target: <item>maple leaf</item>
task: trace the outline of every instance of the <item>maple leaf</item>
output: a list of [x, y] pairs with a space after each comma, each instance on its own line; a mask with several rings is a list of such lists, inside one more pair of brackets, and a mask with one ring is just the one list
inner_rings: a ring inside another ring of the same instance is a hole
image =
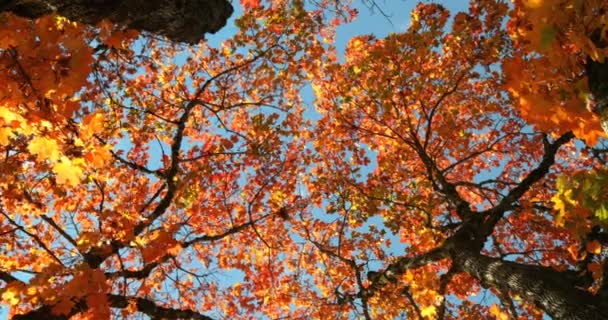
[[104, 167], [112, 157], [109, 146], [105, 146], [101, 147], [95, 147], [89, 151], [84, 154], [84, 159], [87, 165], [93, 168], [97, 168], [99, 169]]
[[260, 6], [261, 0], [241, 0], [241, 5], [246, 9], [254, 9]]
[[423, 317], [432, 319], [436, 316], [437, 312], [436, 307], [431, 305], [432, 306], [428, 306], [421, 308], [421, 313], [420, 313]]
[[[600, 91], [604, 57], [608, 54], [608, 50], [598, 50], [598, 45], [605, 48], [599, 35], [605, 27], [597, 22], [596, 18], [589, 20], [588, 13], [598, 9], [602, 20], [606, 18], [606, 4], [595, 1], [583, 4], [573, 5], [551, 1], [534, 0], [521, 3], [515, 7], [508, 29], [511, 36], [516, 42], [518, 49], [514, 56], [517, 62], [514, 66], [505, 65], [505, 71], [521, 81], [520, 85], [511, 87], [512, 92], [526, 100], [534, 100], [533, 104], [541, 103], [547, 106], [560, 106], [557, 117], [552, 117], [539, 109], [529, 112], [530, 107], [523, 103], [522, 108], [527, 115], [528, 120], [539, 127], [551, 130], [557, 126], [558, 131], [572, 130], [579, 137], [584, 138], [589, 145], [595, 145], [602, 134], [598, 117], [583, 109], [585, 102], [581, 97], [588, 96], [590, 90], [595, 95], [605, 97], [604, 89]], [[571, 77], [573, 73], [586, 72], [588, 86], [572, 86], [571, 83], [582, 80]], [[561, 94], [554, 94], [550, 88], [559, 88]], [[582, 26], [588, 19], [590, 24]], [[541, 54], [532, 58], [533, 53]], [[522, 64], [530, 67], [521, 68]]]
[[10, 286], [10, 287], [4, 289], [1, 296], [4, 301], [13, 306], [18, 305], [21, 299], [20, 294], [18, 287], [14, 286]]
[[490, 313], [498, 320], [508, 320], [509, 318], [508, 314], [504, 313], [496, 304], [493, 304], [490, 308]]
[[14, 135], [13, 130], [9, 129], [11, 128], [6, 128], [2, 127], [4, 128], [0, 128], [0, 144], [3, 145], [8, 145], [10, 141], [10, 140]]
[[98, 113], [91, 113], [84, 117], [82, 122], [80, 125], [81, 128], [80, 133], [80, 138], [84, 141], [90, 139], [93, 135], [98, 133], [103, 130], [104, 122], [104, 118], [103, 114], [96, 112]]
[[8, 108], [4, 106], [3, 106], [1, 107], [0, 108], [0, 117], [6, 125], [7, 124], [11, 124], [16, 121], [20, 123], [24, 120], [22, 116], [14, 112]]
[[45, 137], [35, 137], [29, 142], [28, 150], [33, 154], [37, 155], [40, 161], [49, 160], [55, 163], [62, 155], [59, 149], [57, 142], [53, 139]]
[[58, 184], [64, 184], [70, 186], [75, 186], [79, 184], [83, 173], [82, 165], [85, 163], [82, 159], [75, 159], [74, 161], [64, 156], [62, 156], [59, 160], [53, 167], [53, 171], [56, 175]]

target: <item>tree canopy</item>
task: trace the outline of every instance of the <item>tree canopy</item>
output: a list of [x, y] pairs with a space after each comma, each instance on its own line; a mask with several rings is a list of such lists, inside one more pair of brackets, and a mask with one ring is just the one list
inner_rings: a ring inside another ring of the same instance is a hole
[[343, 54], [335, 46], [336, 29], [357, 19], [357, 10], [349, 3], [330, 0], [240, 0], [245, 12], [235, 23], [239, 31], [216, 46], [204, 42], [185, 44], [161, 37], [167, 33], [141, 33], [106, 20], [83, 23], [58, 15], [45, 15], [33, 20], [5, 12], [0, 18], [0, 258], [0, 297], [14, 319], [489, 319], [604, 319], [608, 312], [608, 196], [607, 147], [601, 124], [608, 117], [608, 3], [600, 0], [576, 1], [560, 0], [472, 1], [464, 12], [451, 12], [439, 3], [420, 3], [413, 9], [407, 30], [379, 38], [370, 34], [351, 38]]

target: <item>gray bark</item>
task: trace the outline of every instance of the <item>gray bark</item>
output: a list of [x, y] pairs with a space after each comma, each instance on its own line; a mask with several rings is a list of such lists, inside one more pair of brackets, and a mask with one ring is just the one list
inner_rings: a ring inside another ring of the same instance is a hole
[[574, 271], [558, 271], [548, 267], [516, 263], [482, 255], [477, 252], [467, 250], [461, 246], [453, 252], [453, 261], [458, 268], [479, 280], [484, 287], [493, 288], [504, 293], [512, 293], [520, 296], [525, 300], [533, 303], [554, 319], [569, 320], [600, 320], [608, 318], [608, 300], [599, 295], [594, 295], [577, 285], [580, 279]]

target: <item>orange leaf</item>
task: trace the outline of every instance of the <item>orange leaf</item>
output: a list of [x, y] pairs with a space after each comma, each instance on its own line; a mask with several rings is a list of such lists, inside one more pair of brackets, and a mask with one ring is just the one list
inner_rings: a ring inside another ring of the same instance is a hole
[[71, 311], [74, 306], [74, 302], [70, 301], [72, 300], [68, 298], [63, 298], [58, 302], [60, 303], [55, 304], [51, 310], [51, 313], [55, 315], [67, 315]]
[[493, 304], [490, 308], [489, 310], [491, 314], [495, 316], [497, 320], [508, 320], [509, 318], [508, 314], [504, 313], [496, 304]]
[[589, 253], [597, 255], [601, 253], [602, 247], [602, 246], [599, 241], [595, 240], [591, 241], [586, 243], [586, 251]]
[[260, 0], [241, 0], [241, 5], [246, 9], [253, 9], [258, 7], [259, 5], [260, 7]]
[[578, 246], [574, 245], [570, 245], [567, 249], [571, 256], [574, 260], [580, 260], [584, 259], [585, 252], [584, 254], [583, 252], [583, 257], [580, 257], [579, 255], [579, 251]]
[[99, 112], [95, 112], [97, 113], [92, 113], [84, 117], [83, 121], [80, 125], [81, 129], [80, 132], [80, 136], [83, 141], [87, 140], [93, 136], [94, 134], [98, 133], [103, 130], [104, 126], [104, 116]]
[[602, 276], [602, 265], [599, 263], [595, 262], [587, 265], [587, 269], [592, 273], [592, 277], [596, 280], [599, 280]]

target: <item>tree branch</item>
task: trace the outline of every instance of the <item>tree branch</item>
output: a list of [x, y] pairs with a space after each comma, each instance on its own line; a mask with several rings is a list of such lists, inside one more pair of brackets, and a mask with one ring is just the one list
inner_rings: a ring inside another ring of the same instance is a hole
[[0, 280], [1, 280], [7, 283], [14, 282], [21, 282], [20, 280], [16, 278], [8, 272], [2, 271], [0, 271]]
[[372, 271], [368, 272], [368, 280], [370, 281], [370, 285], [365, 289], [358, 293], [358, 296], [365, 297], [370, 297], [377, 291], [381, 289], [390, 282], [395, 280], [405, 273], [407, 270], [423, 266], [435, 261], [437, 261], [449, 257], [447, 247], [443, 246], [413, 257], [402, 257], [390, 264], [382, 271]]
[[542, 160], [536, 168], [529, 172], [527, 176], [514, 188], [495, 206], [481, 213], [484, 216], [488, 217], [481, 227], [480, 230], [482, 236], [487, 237], [492, 233], [495, 226], [505, 213], [507, 211], [513, 208], [515, 202], [529, 190], [533, 184], [539, 181], [548, 173], [550, 168], [555, 162], [555, 156], [560, 147], [574, 138], [574, 134], [572, 132], [568, 132], [559, 137], [555, 142], [551, 143], [547, 141], [544, 142], [544, 154]]

